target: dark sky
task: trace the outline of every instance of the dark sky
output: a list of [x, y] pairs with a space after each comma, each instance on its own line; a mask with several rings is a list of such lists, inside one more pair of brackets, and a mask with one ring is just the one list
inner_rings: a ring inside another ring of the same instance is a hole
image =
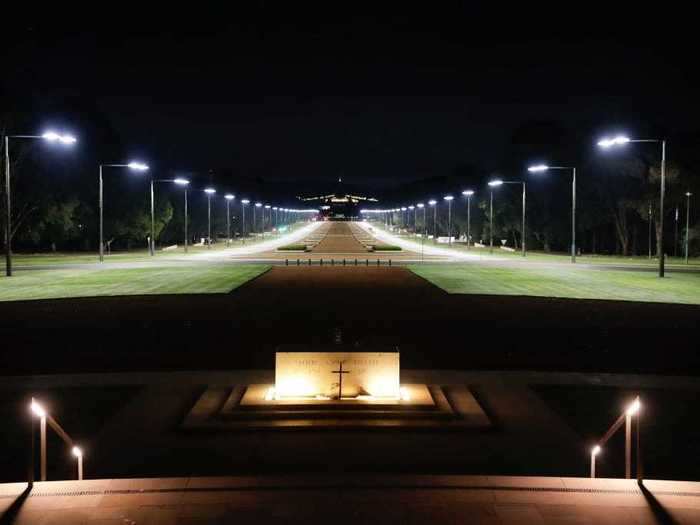
[[697, 135], [699, 89], [695, 38], [697, 30], [681, 2], [652, 10], [641, 3], [569, 3], [511, 6], [509, 2], [427, 2], [413, 11], [406, 3], [374, 4], [326, 2], [302, 9], [297, 2], [248, 2], [245, 7], [224, 8], [203, 2], [151, 13], [136, 4], [119, 4], [120, 11], [66, 12], [61, 6], [16, 16], [5, 41], [4, 102], [49, 100], [58, 115], [62, 107], [79, 105], [102, 114], [121, 136], [128, 154], [139, 155], [159, 168], [232, 173], [234, 177], [257, 177], [285, 182], [318, 181], [320, 186], [342, 175], [345, 180], [375, 188], [453, 172], [457, 165], [467, 164], [486, 171], [500, 165], [508, 154], [514, 131], [531, 121], [555, 121], [582, 134], [610, 129], [658, 133], [692, 142]]

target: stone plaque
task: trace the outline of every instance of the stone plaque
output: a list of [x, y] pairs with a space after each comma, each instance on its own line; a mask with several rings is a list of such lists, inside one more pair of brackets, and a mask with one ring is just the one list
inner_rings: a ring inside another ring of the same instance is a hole
[[276, 352], [275, 384], [275, 396], [280, 399], [305, 397], [352, 398], [363, 396], [394, 398], [400, 397], [400, 373], [398, 352], [381, 353], [363, 352]]

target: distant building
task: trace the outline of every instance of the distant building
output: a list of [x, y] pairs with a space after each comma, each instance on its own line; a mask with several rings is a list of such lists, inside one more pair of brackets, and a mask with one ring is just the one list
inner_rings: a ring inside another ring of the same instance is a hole
[[[346, 190], [337, 187], [335, 192], [317, 196], [298, 197], [303, 203], [318, 205], [319, 211], [319, 217], [325, 220], [356, 220], [360, 219], [360, 209], [362, 203], [373, 202], [377, 202], [377, 198], [352, 194]], [[339, 179], [339, 187], [343, 180]]]

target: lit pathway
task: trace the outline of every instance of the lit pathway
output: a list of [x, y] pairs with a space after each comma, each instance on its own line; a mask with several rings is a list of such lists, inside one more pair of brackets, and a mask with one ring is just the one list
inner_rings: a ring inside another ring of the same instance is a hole
[[55, 524], [111, 523], [144, 525], [158, 523], [332, 523], [336, 525], [366, 523], [482, 523], [489, 524], [602, 523], [619, 525], [649, 523], [696, 524], [700, 522], [700, 483], [648, 480], [641, 489], [634, 480], [543, 477], [343, 474], [339, 475], [197, 477], [137, 479], [111, 479], [36, 483], [31, 491], [25, 493], [26, 483], [0, 484], [0, 519], [3, 523], [26, 524], [48, 523]]
[[446, 257], [452, 260], [477, 261], [489, 260], [491, 261], [502, 260], [498, 258], [490, 256], [484, 256], [480, 254], [472, 254], [444, 248], [437, 247], [432, 242], [426, 242], [422, 246], [420, 242], [409, 240], [392, 234], [376, 226], [376, 223], [363, 222], [361, 221], [356, 223], [370, 234], [387, 244], [399, 246], [403, 249], [427, 256], [435, 256]]

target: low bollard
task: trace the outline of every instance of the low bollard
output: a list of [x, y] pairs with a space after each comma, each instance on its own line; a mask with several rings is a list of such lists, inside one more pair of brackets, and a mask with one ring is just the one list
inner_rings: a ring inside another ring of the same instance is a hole
[[286, 257], [285, 261], [285, 265], [287, 266], [289, 265], [289, 261]]
[[369, 262], [367, 258], [366, 261], [366, 266], [369, 266]]
[[346, 264], [346, 261], [343, 257], [343, 266], [347, 265]]
[[321, 257], [320, 262], [320, 266], [323, 266], [323, 260]]
[[331, 266], [334, 266], [334, 259], [331, 259]]
[[377, 266], [380, 266], [380, 261], [381, 260], [377, 259]]
[[356, 259], [354, 261], [356, 267], [358, 264], [358, 260]]
[[308, 266], [311, 266], [312, 262], [311, 264], [311, 259], [308, 259]]
[[300, 266], [300, 260], [298, 257], [297, 262], [297, 266]]
[[392, 266], [392, 261], [390, 258], [388, 261], [388, 266]]

